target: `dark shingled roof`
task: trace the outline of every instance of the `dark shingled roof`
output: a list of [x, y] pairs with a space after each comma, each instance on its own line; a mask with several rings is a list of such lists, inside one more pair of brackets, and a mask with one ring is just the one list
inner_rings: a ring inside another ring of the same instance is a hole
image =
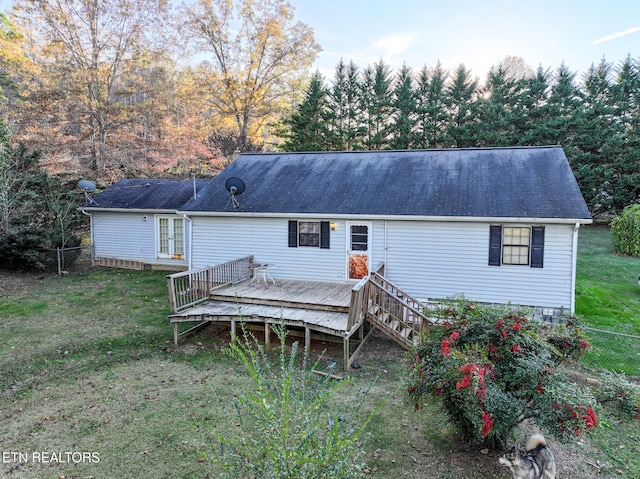
[[[130, 209], [171, 210], [177, 210], [193, 197], [193, 180], [165, 179], [124, 179], [115, 183], [105, 190], [93, 197], [94, 203], [85, 205], [85, 209], [97, 208]], [[199, 180], [195, 181], [197, 191], [201, 190], [208, 180]]]
[[[589, 212], [562, 148], [558, 147], [539, 147], [342, 152], [243, 154], [206, 185], [195, 201], [189, 201], [181, 210], [191, 212], [239, 212], [274, 214], [395, 215], [442, 217], [501, 217], [591, 219]], [[231, 177], [238, 177], [246, 183], [246, 192], [236, 197], [241, 207], [234, 209], [224, 183]]]

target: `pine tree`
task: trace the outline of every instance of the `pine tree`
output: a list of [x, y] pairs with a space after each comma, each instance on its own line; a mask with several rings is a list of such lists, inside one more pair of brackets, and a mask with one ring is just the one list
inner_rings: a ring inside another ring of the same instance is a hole
[[468, 147], [476, 145], [476, 140], [471, 136], [470, 127], [475, 120], [474, 97], [478, 84], [478, 79], [471, 79], [471, 73], [462, 63], [453, 73], [452, 80], [447, 89], [447, 100], [451, 117], [448, 129], [448, 136], [451, 140], [451, 147]]
[[447, 92], [446, 85], [448, 74], [439, 63], [430, 71], [425, 65], [418, 74], [415, 94], [416, 98], [417, 124], [413, 144], [414, 148], [433, 148], [450, 146], [451, 142], [447, 135], [447, 126], [450, 120], [449, 110], [447, 104]]
[[390, 126], [392, 132], [389, 146], [392, 149], [409, 149], [412, 145], [413, 133], [415, 126], [415, 116], [416, 108], [413, 84], [413, 74], [411, 69], [404, 64], [398, 73], [394, 84], [392, 106], [393, 110], [392, 115], [392, 123]]
[[389, 120], [391, 112], [392, 93], [391, 84], [391, 72], [389, 66], [381, 60], [372, 67], [368, 67], [364, 70], [361, 87], [362, 88], [361, 101], [364, 119], [365, 133], [363, 146], [367, 149], [372, 150], [379, 150], [388, 148], [389, 144]]
[[329, 104], [333, 112], [331, 123], [331, 150], [346, 151], [359, 149], [359, 138], [360, 134], [359, 127], [360, 120], [359, 99], [360, 90], [359, 69], [352, 60], [347, 66], [341, 59], [336, 68], [333, 84], [329, 94]]
[[523, 84], [522, 79], [515, 78], [506, 68], [498, 66], [489, 71], [486, 85], [484, 89], [485, 95], [476, 101], [477, 113], [477, 121], [472, 124], [472, 135], [476, 140], [476, 146], [499, 147], [517, 144], [520, 130], [523, 122], [518, 107]]
[[289, 130], [282, 148], [286, 151], [325, 151], [329, 149], [330, 141], [329, 137], [328, 120], [330, 114], [328, 106], [328, 93], [324, 83], [324, 77], [317, 71], [312, 77], [304, 95], [304, 100], [297, 107], [291, 117], [284, 121]]

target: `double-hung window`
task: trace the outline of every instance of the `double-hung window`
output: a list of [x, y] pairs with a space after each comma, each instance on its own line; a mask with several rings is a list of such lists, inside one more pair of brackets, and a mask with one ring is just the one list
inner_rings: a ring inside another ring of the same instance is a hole
[[489, 253], [489, 266], [513, 265], [528, 266], [534, 268], [542, 268], [544, 255], [544, 226], [505, 226], [491, 225], [490, 230]]
[[327, 221], [295, 221], [293, 220], [288, 223], [289, 247], [317, 247], [325, 249], [329, 249], [330, 231], [330, 223]]

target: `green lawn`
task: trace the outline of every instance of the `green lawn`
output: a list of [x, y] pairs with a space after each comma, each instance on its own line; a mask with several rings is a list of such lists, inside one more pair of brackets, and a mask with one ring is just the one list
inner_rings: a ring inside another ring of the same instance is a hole
[[[225, 431], [239, 431], [233, 403], [235, 392], [253, 387], [242, 369], [220, 352], [228, 338], [226, 331], [209, 328], [177, 349], [173, 346], [164, 273], [108, 270], [96, 270], [89, 274], [62, 276], [0, 274], [0, 442], [3, 453], [0, 476], [24, 479], [122, 479], [155, 478], [161, 479], [220, 478], [220, 471], [202, 459], [202, 451], [212, 452], [207, 427]], [[362, 458], [370, 470], [362, 477], [397, 478], [491, 479], [511, 477], [497, 463], [498, 452], [484, 453], [459, 441], [438, 404], [423, 404], [418, 412], [404, 399], [404, 353], [395, 343], [378, 334], [367, 344], [358, 360], [362, 368], [352, 372], [353, 380], [335, 401], [336, 411], [348, 408], [364, 390], [369, 390], [364, 407], [370, 410], [385, 402], [362, 435]], [[637, 278], [638, 260], [611, 255], [606, 229], [581, 229], [577, 307], [589, 325], [638, 334], [633, 312], [639, 310]], [[639, 478], [640, 427], [637, 421], [619, 421], [613, 416], [603, 416], [599, 432], [568, 444], [552, 441], [558, 464], [558, 476], [564, 479]], [[341, 345], [313, 341], [314, 354], [341, 358]], [[97, 453], [82, 462], [52, 460], [52, 453]], [[4, 453], [21, 453], [15, 460]]]
[[[587, 227], [580, 230], [576, 286], [576, 314], [584, 319], [585, 325], [597, 329], [616, 332], [634, 336], [640, 336], [640, 286], [637, 281], [640, 274], [640, 259], [614, 254], [612, 249], [608, 227]], [[584, 358], [584, 364], [596, 367], [603, 367], [640, 376], [640, 339], [619, 335], [610, 335], [588, 330], [592, 346]]]

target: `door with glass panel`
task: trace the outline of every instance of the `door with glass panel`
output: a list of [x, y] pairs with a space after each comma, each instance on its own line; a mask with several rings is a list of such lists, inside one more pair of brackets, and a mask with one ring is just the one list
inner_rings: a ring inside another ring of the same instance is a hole
[[369, 274], [370, 266], [371, 232], [372, 227], [371, 223], [346, 222], [347, 232], [347, 275], [348, 279], [353, 280], [361, 279]]
[[160, 216], [158, 218], [158, 257], [161, 258], [184, 259], [184, 220], [182, 217]]

